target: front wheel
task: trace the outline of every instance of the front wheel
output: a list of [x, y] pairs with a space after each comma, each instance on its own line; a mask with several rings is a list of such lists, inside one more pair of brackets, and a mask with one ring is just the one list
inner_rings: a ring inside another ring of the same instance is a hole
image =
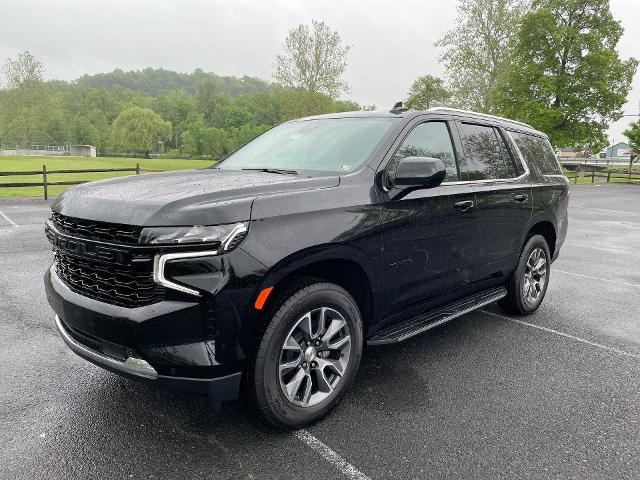
[[264, 331], [260, 340], [256, 345], [247, 377], [249, 392], [258, 413], [268, 421], [279, 428], [299, 428], [319, 420], [335, 407], [353, 380], [359, 366], [363, 344], [362, 321], [357, 304], [348, 292], [337, 285], [320, 281], [309, 280], [297, 284], [282, 294], [265, 320]]
[[510, 313], [521, 315], [527, 315], [535, 311], [540, 305], [546, 293], [549, 281], [550, 265], [550, 253], [548, 245], [544, 237], [540, 235], [533, 235], [528, 240], [523, 249], [516, 269], [507, 286], [508, 292], [507, 296], [498, 302], [501, 307]]

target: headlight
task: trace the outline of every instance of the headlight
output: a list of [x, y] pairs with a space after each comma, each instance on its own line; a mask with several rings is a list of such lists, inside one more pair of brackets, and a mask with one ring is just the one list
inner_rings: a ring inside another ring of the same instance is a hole
[[248, 225], [243, 223], [214, 226], [172, 227], [152, 227], [143, 229], [140, 239], [140, 243], [151, 245], [184, 245], [188, 246], [203, 245], [209, 246], [206, 250], [185, 251], [172, 253], [162, 253], [155, 255], [153, 276], [155, 282], [168, 288], [197, 296], [201, 296], [199, 290], [212, 291], [220, 280], [222, 272], [210, 263], [211, 258], [236, 247], [246, 235]]
[[215, 248], [224, 251], [232, 249], [243, 239], [247, 231], [247, 223], [230, 224], [213, 226], [166, 227], [151, 227], [143, 229], [140, 238], [140, 243], [150, 245], [178, 245], [215, 244]]

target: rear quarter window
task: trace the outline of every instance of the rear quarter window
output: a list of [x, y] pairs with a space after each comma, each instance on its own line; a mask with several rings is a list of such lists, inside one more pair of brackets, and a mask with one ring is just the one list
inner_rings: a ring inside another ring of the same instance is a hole
[[520, 151], [528, 167], [543, 175], [555, 175], [562, 174], [558, 161], [548, 140], [545, 138], [527, 134], [514, 132], [509, 132], [514, 142]]

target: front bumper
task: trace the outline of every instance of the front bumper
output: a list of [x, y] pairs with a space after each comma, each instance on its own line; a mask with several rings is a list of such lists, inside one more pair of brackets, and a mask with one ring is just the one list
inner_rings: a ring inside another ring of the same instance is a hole
[[57, 276], [53, 268], [45, 273], [45, 284], [48, 300], [56, 315], [56, 327], [66, 344], [79, 356], [105, 369], [131, 379], [154, 384], [176, 390], [206, 395], [217, 401], [231, 400], [238, 397], [242, 374], [237, 364], [221, 363], [216, 360], [214, 342], [203, 341], [201, 309], [198, 304], [187, 302], [163, 302], [146, 307], [130, 309], [103, 303], [80, 295], [70, 290]]
[[57, 330], [68, 347], [81, 357], [96, 365], [128, 378], [139, 381], [152, 383], [175, 390], [206, 395], [215, 400], [221, 401], [230, 400], [237, 398], [241, 380], [241, 372], [222, 377], [211, 379], [185, 378], [159, 375], [153, 367], [145, 360], [133, 357], [129, 357], [124, 361], [107, 355], [87, 347], [73, 337], [71, 333], [56, 314], [55, 319]]

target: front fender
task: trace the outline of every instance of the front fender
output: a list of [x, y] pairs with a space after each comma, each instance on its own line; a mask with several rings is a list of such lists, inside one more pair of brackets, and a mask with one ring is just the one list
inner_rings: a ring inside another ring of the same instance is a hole
[[258, 292], [263, 288], [276, 285], [284, 278], [296, 271], [316, 263], [331, 260], [344, 260], [353, 262], [359, 265], [366, 275], [372, 290], [377, 290], [381, 287], [380, 282], [370, 258], [360, 249], [351, 245], [329, 244], [331, 245], [320, 245], [312, 247], [296, 252], [280, 261], [272, 267], [264, 278]]

